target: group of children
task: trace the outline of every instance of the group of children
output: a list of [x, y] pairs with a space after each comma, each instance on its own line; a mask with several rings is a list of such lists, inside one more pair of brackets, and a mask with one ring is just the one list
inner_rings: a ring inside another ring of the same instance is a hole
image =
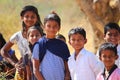
[[[110, 23], [105, 26], [104, 31], [104, 35], [105, 43], [102, 44], [99, 49], [97, 54], [99, 55], [100, 61], [97, 58], [95, 54], [90, 52], [84, 48], [84, 46], [87, 42], [86, 33], [85, 29], [81, 27], [72, 28], [68, 33], [69, 43], [74, 49], [74, 53], [70, 56], [70, 54], [66, 41], [65, 37], [61, 35], [56, 35], [59, 31], [61, 27], [61, 20], [59, 16], [54, 12], [51, 13], [47, 15], [44, 19], [44, 25], [42, 25], [38, 11], [36, 7], [29, 5], [24, 7], [20, 14], [22, 22], [22, 31], [20, 31], [14, 34], [6, 44], [2, 47], [1, 51], [1, 55], [16, 68], [15, 80], [97, 80], [120, 80], [120, 69], [118, 68], [120, 63], [119, 54], [120, 56], [120, 50], [118, 42], [119, 42], [120, 38], [120, 30], [119, 26], [115, 23]], [[8, 53], [11, 48], [14, 44], [17, 44], [21, 54], [21, 60], [17, 61], [11, 57]]]

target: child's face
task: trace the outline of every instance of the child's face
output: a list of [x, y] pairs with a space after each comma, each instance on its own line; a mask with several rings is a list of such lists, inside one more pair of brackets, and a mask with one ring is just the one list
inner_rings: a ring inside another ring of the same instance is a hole
[[39, 40], [40, 37], [41, 39], [41, 35], [39, 31], [35, 29], [32, 29], [29, 34], [28, 36], [28, 40], [32, 45]]
[[46, 36], [49, 38], [54, 38], [55, 37], [57, 32], [58, 32], [60, 28], [59, 24], [55, 21], [54, 20], [50, 20], [46, 22], [44, 26], [44, 31], [46, 32]]
[[115, 60], [119, 57], [116, 55], [115, 54], [112, 50], [104, 50], [100, 52], [102, 53], [101, 54], [100, 59], [104, 64], [107, 69], [111, 68], [115, 63]]
[[104, 39], [106, 42], [110, 42], [116, 45], [117, 45], [119, 41], [120, 33], [119, 34], [118, 30], [114, 29], [110, 29], [110, 31], [109, 29], [105, 35], [104, 34]]
[[23, 23], [25, 23], [27, 28], [32, 27], [30, 26], [34, 26], [38, 19], [37, 20], [37, 15], [33, 12], [32, 11], [28, 11], [24, 14], [25, 15], [20, 18], [25, 22]]
[[69, 42], [71, 46], [76, 50], [74, 51], [78, 50], [81, 50], [84, 46], [87, 41], [88, 40], [84, 38], [81, 34], [77, 33], [78, 34], [74, 34], [70, 36]]

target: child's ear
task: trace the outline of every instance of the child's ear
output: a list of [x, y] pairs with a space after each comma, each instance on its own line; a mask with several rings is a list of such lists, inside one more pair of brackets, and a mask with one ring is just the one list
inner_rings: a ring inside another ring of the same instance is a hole
[[23, 20], [23, 17], [21, 15], [21, 20]]
[[106, 40], [106, 35], [104, 33], [103, 39]]
[[119, 58], [118, 54], [115, 58], [117, 60]]
[[85, 45], [87, 43], [87, 39], [85, 39]]
[[70, 40], [68, 42], [71, 46]]
[[101, 60], [101, 56], [99, 56], [100, 61]]

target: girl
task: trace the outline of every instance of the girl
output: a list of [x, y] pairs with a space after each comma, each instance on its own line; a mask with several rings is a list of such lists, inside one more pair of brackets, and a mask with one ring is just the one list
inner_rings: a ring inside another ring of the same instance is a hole
[[101, 45], [99, 49], [99, 53], [100, 59], [104, 64], [105, 65], [104, 72], [99, 74], [100, 75], [98, 75], [96, 80], [120, 80], [120, 70], [116, 64], [115, 63], [115, 59], [116, 61], [118, 57], [117, 52], [116, 46], [111, 43], [105, 43]]
[[70, 75], [68, 69], [67, 61], [69, 56], [70, 56], [69, 51], [67, 46], [64, 42], [60, 40], [55, 38], [56, 37], [56, 33], [60, 30], [60, 25], [61, 21], [59, 17], [56, 13], [55, 14], [54, 12], [50, 14], [44, 18], [44, 30], [46, 33], [47, 34], [43, 37], [39, 39], [39, 44], [36, 44], [34, 47], [32, 56], [33, 60], [32, 59], [33, 63], [33, 71], [37, 79], [38, 80], [68, 80], [70, 79]]
[[40, 19], [37, 8], [33, 6], [29, 5], [27, 6], [25, 6], [21, 12], [20, 14], [22, 22], [22, 30], [16, 33], [10, 38], [9, 42], [5, 44], [6, 45], [2, 48], [1, 53], [1, 55], [7, 60], [14, 66], [15, 66], [19, 73], [20, 73], [22, 65], [21, 67], [20, 65], [20, 61], [18, 62], [14, 61], [8, 54], [8, 50], [15, 44], [17, 44], [22, 58], [25, 54], [29, 54], [30, 52], [28, 45], [27, 39], [26, 38], [27, 34], [26, 34], [28, 30], [31, 26], [36, 25], [41, 26], [42, 24], [40, 20]]
[[[31, 51], [32, 54], [33, 48], [33, 44], [34, 46], [35, 42], [37, 42], [39, 38], [41, 38], [43, 35], [43, 31], [38, 27], [40, 26], [32, 26], [34, 27], [30, 27], [28, 30], [27, 34], [27, 38], [29, 43], [29, 47]], [[31, 56], [29, 59], [28, 57], [29, 61], [25, 61], [27, 62], [26, 65], [27, 76], [27, 80], [36, 80], [35, 76], [33, 74], [33, 70], [32, 71], [32, 73], [30, 69], [33, 69], [32, 66], [31, 60]]]

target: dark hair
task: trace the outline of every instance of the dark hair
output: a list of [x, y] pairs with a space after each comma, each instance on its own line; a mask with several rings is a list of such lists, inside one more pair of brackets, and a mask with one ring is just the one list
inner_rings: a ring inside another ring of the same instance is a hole
[[[37, 17], [38, 21], [36, 22], [35, 26], [40, 26], [41, 30], [42, 28], [41, 29], [42, 23], [42, 21], [41, 23], [40, 17], [38, 13], [38, 9], [34, 6], [30, 5], [26, 5], [28, 6], [25, 6], [22, 10], [20, 14], [20, 16], [24, 16], [24, 15], [27, 11], [31, 11], [35, 13]], [[26, 31], [26, 26], [24, 22], [22, 22], [23, 30], [24, 31]]]
[[77, 28], [73, 28], [69, 31], [68, 36], [70, 40], [71, 35], [76, 34], [77, 34], [77, 33], [82, 35], [84, 38], [85, 40], [86, 38], [86, 31], [81, 27], [75, 27]]
[[47, 21], [52, 20], [56, 21], [59, 25], [60, 27], [61, 23], [61, 20], [59, 16], [54, 12], [53, 12], [49, 14], [44, 18], [44, 23], [45, 25]]
[[106, 34], [108, 30], [113, 29], [119, 30], [118, 31], [120, 34], [120, 28], [118, 24], [117, 23], [109, 22], [111, 23], [106, 24], [104, 28], [104, 34]]
[[30, 33], [32, 28], [33, 29], [38, 30], [40, 33], [42, 37], [43, 35], [43, 30], [40, 30], [42, 29], [38, 26], [33, 26], [29, 28], [27, 33], [27, 37]]
[[0, 50], [6, 43], [6, 42], [1, 32], [0, 35], [0, 43], [1, 41], [0, 46]]
[[56, 35], [56, 39], [64, 39], [66, 42], [66, 38], [61, 34], [57, 34], [59, 35]]
[[108, 43], [103, 43], [99, 48], [99, 56], [101, 56], [101, 52], [104, 50], [109, 50], [114, 52], [116, 56], [117, 54], [117, 49], [115, 45], [111, 43], [107, 42]]

